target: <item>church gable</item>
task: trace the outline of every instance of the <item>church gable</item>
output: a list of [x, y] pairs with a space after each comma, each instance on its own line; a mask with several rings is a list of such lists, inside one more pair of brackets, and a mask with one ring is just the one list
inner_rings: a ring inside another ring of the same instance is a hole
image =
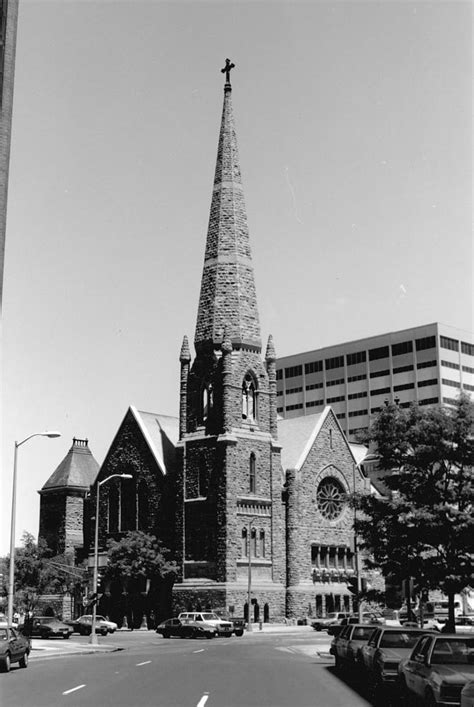
[[159, 536], [169, 544], [172, 540], [173, 507], [175, 467], [175, 448], [172, 438], [178, 422], [175, 418], [163, 418], [160, 425], [160, 416], [155, 416], [150, 413], [141, 413], [131, 406], [117, 432], [99, 472], [98, 482], [116, 474], [130, 474], [132, 479], [113, 478], [101, 487], [100, 498], [101, 535], [118, 539], [127, 531], [139, 530]]

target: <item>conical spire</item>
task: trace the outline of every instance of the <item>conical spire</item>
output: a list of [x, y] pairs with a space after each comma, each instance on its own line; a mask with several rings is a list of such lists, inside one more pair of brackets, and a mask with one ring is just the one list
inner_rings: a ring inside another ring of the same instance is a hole
[[242, 345], [261, 351], [260, 329], [246, 212], [232, 107], [230, 82], [226, 82], [224, 89], [224, 99], [214, 183], [207, 238], [195, 337], [196, 351], [206, 345], [214, 347], [221, 344], [225, 327], [234, 349]]

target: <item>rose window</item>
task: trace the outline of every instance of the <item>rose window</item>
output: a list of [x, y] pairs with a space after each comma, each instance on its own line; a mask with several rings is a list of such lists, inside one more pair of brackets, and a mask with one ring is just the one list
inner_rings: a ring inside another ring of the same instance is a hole
[[334, 520], [340, 516], [343, 509], [345, 498], [345, 493], [341, 484], [335, 478], [325, 478], [318, 486], [316, 497], [318, 509], [324, 517], [330, 520]]

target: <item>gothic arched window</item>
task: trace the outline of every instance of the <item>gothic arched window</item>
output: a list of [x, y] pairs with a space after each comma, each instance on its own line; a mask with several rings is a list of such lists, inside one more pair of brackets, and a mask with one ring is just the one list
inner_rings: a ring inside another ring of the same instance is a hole
[[148, 525], [148, 492], [147, 485], [144, 481], [140, 481], [138, 488], [138, 529], [146, 532]]
[[205, 383], [202, 388], [201, 393], [201, 421], [206, 422], [209, 416], [213, 406], [213, 387], [211, 383]]
[[135, 478], [130, 479], [121, 479], [120, 510], [120, 531], [136, 530], [137, 522], [137, 494]]
[[265, 531], [260, 529], [259, 534], [259, 554], [261, 557], [265, 557]]
[[256, 493], [257, 484], [256, 475], [256, 455], [252, 452], [250, 456], [249, 469], [249, 489], [250, 493]]
[[257, 420], [257, 389], [254, 377], [249, 373], [247, 373], [244, 379], [242, 387], [242, 419], [252, 422]]
[[247, 528], [243, 528], [242, 530], [241, 537], [241, 556], [244, 557], [248, 557], [247, 535]]
[[110, 486], [108, 497], [108, 532], [113, 533], [117, 532], [119, 528], [119, 492], [118, 488], [116, 484]]

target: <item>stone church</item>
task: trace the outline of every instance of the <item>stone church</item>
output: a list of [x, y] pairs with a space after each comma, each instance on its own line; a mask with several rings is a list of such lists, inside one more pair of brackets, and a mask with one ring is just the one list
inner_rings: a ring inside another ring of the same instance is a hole
[[277, 417], [275, 349], [271, 335], [263, 348], [232, 103], [232, 89], [227, 72], [194, 343], [194, 357], [186, 335], [178, 352], [180, 374], [178, 418], [142, 411], [130, 406], [99, 469], [85, 441], [73, 440], [73, 447], [41, 491], [40, 535], [59, 551], [73, 548], [77, 557], [92, 555], [96, 484], [114, 474], [128, 474], [132, 478], [113, 478], [101, 487], [99, 521], [99, 565], [106, 563], [106, 543], [109, 538], [120, 539], [128, 530], [141, 530], [156, 535], [173, 553], [180, 571], [168, 597], [153, 591], [149, 583], [117, 582], [100, 588], [99, 612], [122, 622], [123, 617], [138, 627], [144, 615], [159, 620], [181, 610], [218, 609], [248, 617], [248, 585], [251, 572], [250, 618], [255, 621], [277, 621], [352, 608], [351, 580], [355, 573], [353, 514], [346, 497], [354, 492], [369, 492], [369, 482], [359, 467], [366, 449], [348, 442], [330, 406], [318, 414], [285, 420]]

